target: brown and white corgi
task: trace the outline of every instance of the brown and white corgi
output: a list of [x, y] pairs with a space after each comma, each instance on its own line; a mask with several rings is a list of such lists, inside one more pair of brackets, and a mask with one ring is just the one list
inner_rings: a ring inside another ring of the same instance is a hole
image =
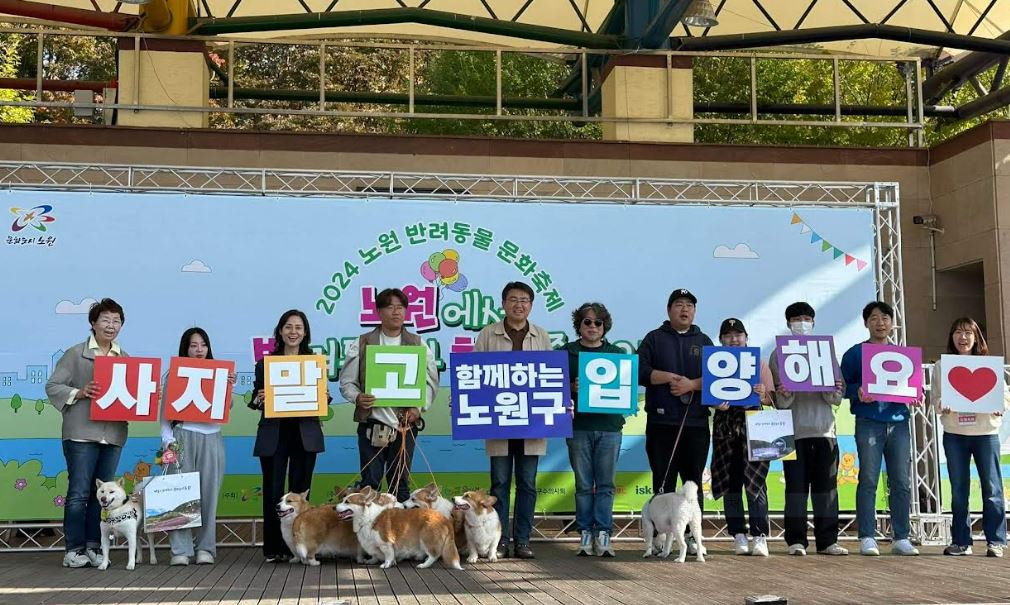
[[282, 534], [289, 549], [303, 565], [320, 566], [317, 556], [355, 559], [359, 564], [365, 560], [351, 523], [340, 519], [332, 505], [313, 506], [308, 500], [308, 491], [300, 493], [286, 493], [276, 508], [282, 524]]
[[434, 510], [421, 508], [402, 509], [398, 508], [383, 508], [379, 502], [379, 494], [369, 486], [357, 493], [348, 495], [335, 509], [342, 519], [351, 519], [360, 544], [364, 550], [376, 560], [382, 560], [381, 568], [388, 568], [405, 559], [424, 559], [418, 568], [428, 568], [441, 557], [445, 563], [455, 569], [461, 569], [458, 552], [454, 540], [452, 522]]
[[447, 518], [452, 519], [453, 503], [441, 495], [439, 487], [434, 483], [429, 484], [412, 492], [410, 498], [404, 502], [404, 508], [426, 508], [434, 510], [442, 514]]
[[493, 496], [486, 495], [483, 491], [469, 491], [454, 498], [455, 510], [462, 513], [468, 554], [467, 563], [475, 563], [479, 557], [485, 557], [491, 562], [497, 562], [497, 547], [500, 541], [502, 530], [500, 520], [494, 508], [497, 498]]

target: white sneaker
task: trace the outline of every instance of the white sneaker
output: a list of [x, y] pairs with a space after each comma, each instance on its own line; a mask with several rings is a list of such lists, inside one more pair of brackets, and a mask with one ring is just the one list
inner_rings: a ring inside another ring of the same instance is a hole
[[892, 545], [892, 553], [901, 556], [918, 556], [920, 553], [908, 539], [896, 540]]
[[735, 555], [746, 555], [750, 554], [750, 547], [747, 536], [741, 533], [734, 536], [734, 551]]
[[171, 558], [170, 562], [170, 566], [189, 566], [189, 557], [182, 555], [176, 555]]
[[837, 543], [837, 542], [829, 546], [824, 549], [818, 551], [818, 554], [834, 556], [845, 556], [849, 554], [848, 550]]
[[581, 539], [579, 547], [576, 553], [579, 556], [594, 556], [594, 540], [592, 532], [588, 530], [583, 530], [581, 533]]
[[84, 552], [89, 561], [92, 566], [97, 568], [102, 562], [102, 558], [101, 553], [97, 550], [93, 548], [87, 548]]
[[82, 568], [91, 565], [89, 558], [84, 553], [76, 551], [68, 551], [65, 555], [62, 564], [63, 567], [70, 568]]
[[750, 553], [753, 556], [759, 556], [768, 557], [769, 555], [766, 538], [763, 534], [754, 538], [752, 547]]
[[198, 550], [196, 554], [196, 565], [210, 565], [214, 564], [215, 560], [214, 556], [210, 553], [206, 551]]
[[866, 556], [879, 556], [880, 552], [876, 540], [873, 538], [868, 537], [862, 539], [860, 549], [860, 554]]
[[616, 555], [610, 541], [610, 535], [605, 531], [600, 530], [598, 533], [595, 546], [595, 552], [598, 557], [615, 557]]
[[799, 544], [793, 544], [788, 547], [787, 552], [788, 555], [797, 556], [806, 556], [806, 549], [803, 545]]

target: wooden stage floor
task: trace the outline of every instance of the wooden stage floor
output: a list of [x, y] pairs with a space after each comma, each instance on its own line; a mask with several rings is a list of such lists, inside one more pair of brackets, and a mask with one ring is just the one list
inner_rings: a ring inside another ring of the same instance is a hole
[[677, 564], [671, 560], [641, 559], [641, 543], [620, 543], [616, 559], [577, 558], [572, 543], [535, 543], [536, 561], [508, 560], [470, 565], [463, 571], [450, 571], [438, 563], [431, 569], [419, 570], [407, 561], [390, 570], [338, 561], [311, 568], [296, 564], [267, 564], [255, 548], [223, 548], [215, 566], [168, 567], [169, 551], [159, 548], [159, 566], [139, 565], [134, 572], [125, 571], [125, 552], [113, 551], [113, 567], [103, 573], [94, 569], [62, 570], [60, 553], [12, 553], [0, 555], [0, 605], [102, 605], [164, 604], [267, 605], [332, 605], [345, 598], [351, 605], [667, 605], [683, 603], [743, 604], [747, 595], [773, 593], [788, 597], [790, 605], [872, 603], [876, 605], [932, 603], [1010, 603], [1010, 559], [988, 559], [979, 554], [964, 558], [942, 557], [940, 548], [924, 548], [920, 558], [903, 558], [886, 554], [878, 558], [809, 556], [803, 558], [785, 556], [782, 542], [773, 543], [770, 559], [733, 556], [728, 542], [709, 543], [709, 562]]

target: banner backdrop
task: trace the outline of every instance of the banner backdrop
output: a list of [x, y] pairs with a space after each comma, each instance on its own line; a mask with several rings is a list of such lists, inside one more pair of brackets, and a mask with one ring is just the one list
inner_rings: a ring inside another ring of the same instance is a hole
[[[63, 351], [88, 337], [87, 308], [94, 300], [112, 296], [126, 308], [120, 342], [129, 355], [161, 358], [165, 368], [186, 328], [196, 325], [208, 330], [215, 358], [235, 361], [238, 379], [229, 423], [224, 428], [227, 458], [220, 512], [223, 516], [260, 516], [261, 471], [252, 449], [259, 414], [245, 407], [252, 394], [254, 354], [262, 352], [281, 313], [295, 307], [308, 313], [314, 349], [325, 356], [333, 403], [323, 421], [327, 449], [318, 459], [312, 493], [317, 501], [350, 482], [359, 469], [351, 407], [342, 403], [335, 381], [347, 343], [379, 322], [374, 298], [384, 287], [402, 287], [411, 299], [407, 319], [437, 356], [442, 384], [418, 443], [426, 456], [415, 456], [414, 470], [428, 482], [426, 458], [446, 493], [488, 486], [488, 464], [481, 441], [452, 441], [449, 431], [447, 369], [450, 351], [469, 351], [478, 330], [501, 317], [501, 288], [507, 281], [524, 280], [537, 291], [529, 319], [550, 331], [555, 345], [574, 337], [570, 312], [585, 301], [601, 301], [615, 320], [608, 339], [629, 352], [666, 318], [665, 302], [672, 289], [687, 287], [699, 297], [696, 323], [716, 341], [721, 319], [738, 316], [750, 329], [750, 344], [770, 354], [776, 335], [785, 332], [783, 309], [796, 300], [808, 300], [817, 310], [817, 332], [834, 335], [840, 351], [865, 338], [859, 310], [874, 297], [873, 215], [868, 209], [804, 209], [801, 218], [788, 209], [732, 207], [318, 198], [8, 191], [0, 194], [10, 225], [1, 226], [4, 336], [0, 341], [0, 519], [61, 519], [67, 484], [58, 412], [45, 401], [44, 384]], [[645, 416], [642, 412], [627, 421], [618, 470], [617, 511], [638, 510], [650, 494], [650, 475], [643, 445]], [[552, 440], [540, 464], [538, 512], [573, 511], [573, 481], [564, 440]], [[133, 423], [118, 471], [130, 484], [149, 476], [160, 442], [157, 423]], [[841, 508], [853, 509], [856, 469], [851, 419], [843, 405], [839, 413]], [[768, 481], [771, 509], [783, 506], [782, 464], [775, 462]]]

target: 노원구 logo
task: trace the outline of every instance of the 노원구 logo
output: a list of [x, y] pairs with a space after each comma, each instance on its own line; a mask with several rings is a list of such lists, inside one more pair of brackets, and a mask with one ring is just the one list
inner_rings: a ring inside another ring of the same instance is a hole
[[11, 213], [15, 215], [11, 230], [16, 233], [28, 227], [32, 227], [38, 231], [43, 232], [47, 231], [46, 223], [53, 223], [56, 219], [51, 213], [53, 209], [52, 205], [44, 204], [28, 209], [24, 209], [16, 207], [10, 208]]
[[11, 245], [27, 245], [31, 244], [48, 247], [52, 247], [56, 242], [56, 236], [46, 234], [49, 230], [48, 225], [56, 221], [56, 217], [52, 214], [53, 206], [48, 204], [42, 204], [31, 208], [10, 207], [10, 211], [15, 217], [11, 226], [11, 233], [7, 237], [6, 244]]

